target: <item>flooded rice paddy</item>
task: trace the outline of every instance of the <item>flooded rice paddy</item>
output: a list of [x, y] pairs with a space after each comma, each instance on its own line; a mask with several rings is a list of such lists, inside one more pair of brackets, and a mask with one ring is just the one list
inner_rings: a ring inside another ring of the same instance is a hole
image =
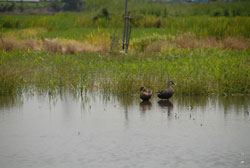
[[129, 97], [106, 95], [97, 92], [93, 92], [78, 96], [67, 93], [52, 97], [41, 95], [24, 95], [12, 97], [1, 97], [0, 110], [0, 168], [24, 168], [33, 167], [52, 168], [56, 167], [65, 168], [73, 167], [78, 168], [82, 167], [97, 168], [120, 168], [137, 167], [150, 168], [173, 167], [208, 168], [215, 167], [221, 168], [250, 167], [250, 98], [245, 96], [225, 97], [174, 97], [169, 101], [161, 101], [155, 97], [149, 102], [141, 102], [138, 97]]

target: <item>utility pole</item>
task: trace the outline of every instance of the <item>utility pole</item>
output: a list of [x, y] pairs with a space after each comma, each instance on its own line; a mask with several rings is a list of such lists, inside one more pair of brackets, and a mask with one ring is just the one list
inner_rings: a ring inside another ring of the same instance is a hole
[[129, 12], [127, 12], [127, 0], [125, 0], [125, 6], [124, 19], [124, 23], [123, 38], [123, 44], [122, 49], [125, 49], [125, 54], [127, 54], [128, 47], [129, 43], [129, 39], [130, 27], [130, 19]]

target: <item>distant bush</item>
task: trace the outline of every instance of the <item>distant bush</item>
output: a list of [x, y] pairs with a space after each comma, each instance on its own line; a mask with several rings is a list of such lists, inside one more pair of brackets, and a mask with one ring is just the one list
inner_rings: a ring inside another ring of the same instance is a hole
[[[139, 1], [138, 0], [134, 1], [130, 0], [128, 3], [128, 10], [135, 14], [150, 15], [157, 17], [161, 17], [184, 16], [210, 16], [214, 17], [221, 16], [250, 16], [250, 9], [249, 11], [250, 2], [249, 0], [243, 1], [224, 2], [202, 3], [194, 3], [190, 4], [178, 3], [174, 4], [156, 3], [151, 3], [147, 0]], [[107, 10], [109, 15], [110, 14], [122, 15], [124, 10], [124, 0], [49, 0], [45, 1], [40, 1], [39, 3], [21, 2], [0, 2], [0, 12], [5, 12], [20, 11], [22, 12], [27, 9], [27, 12], [31, 10], [35, 13], [37, 12], [39, 14], [43, 11], [47, 11], [48, 8], [54, 12], [65, 11], [74, 11], [78, 12], [82, 11], [90, 13], [93, 17], [103, 9]]]
[[11, 4], [0, 4], [0, 12], [10, 12], [14, 11], [14, 10], [16, 6], [15, 7], [15, 3], [12, 2]]
[[50, 7], [51, 7], [53, 11], [58, 12], [62, 10], [63, 6], [63, 5], [59, 0], [55, 0], [50, 3]]
[[3, 21], [2, 26], [4, 28], [18, 28], [19, 26], [19, 21], [12, 18], [13, 19], [7, 19]]
[[230, 16], [230, 12], [229, 9], [224, 9], [224, 16]]
[[6, 9], [6, 5], [0, 4], [0, 12], [6, 12], [7, 8]]
[[15, 7], [15, 3], [10, 3], [12, 4], [8, 7], [7, 11], [14, 11]]
[[97, 15], [93, 17], [93, 23], [96, 28], [96, 26], [99, 27], [108, 27], [110, 18], [109, 16], [110, 16], [109, 12], [107, 8], [103, 8]]
[[100, 12], [95, 16], [93, 18], [94, 22], [95, 21], [100, 18], [103, 18], [108, 19], [110, 14], [109, 13], [108, 9], [106, 8], [104, 8], [100, 11], [102, 12]]
[[211, 16], [216, 17], [225, 15], [224, 14], [224, 12], [222, 8], [217, 8], [215, 9], [211, 12]]
[[135, 14], [137, 15], [132, 15], [133, 20], [132, 21], [133, 26], [136, 27], [143, 27], [147, 28], [151, 27], [158, 28], [162, 27], [162, 25], [163, 19], [160, 17], [156, 17], [152, 15], [147, 15]]
[[236, 8], [232, 10], [232, 15], [235, 16], [240, 16], [241, 14], [240, 15], [240, 10]]
[[83, 7], [83, 3], [82, 0], [62, 0], [62, 1], [64, 4], [63, 9], [66, 11], [81, 11], [82, 7]]

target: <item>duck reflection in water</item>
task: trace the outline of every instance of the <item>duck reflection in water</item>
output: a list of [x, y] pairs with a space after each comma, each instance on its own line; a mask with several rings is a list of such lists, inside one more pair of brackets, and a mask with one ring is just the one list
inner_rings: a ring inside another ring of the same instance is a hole
[[147, 100], [148, 101], [142, 101], [140, 104], [140, 111], [145, 112], [149, 110], [151, 110], [152, 106], [152, 103], [151, 102]]
[[166, 109], [167, 109], [168, 115], [169, 117], [171, 115], [171, 111], [172, 111], [174, 106], [173, 106], [172, 102], [171, 102], [168, 100], [160, 100], [159, 99], [158, 104], [161, 108], [165, 110]]

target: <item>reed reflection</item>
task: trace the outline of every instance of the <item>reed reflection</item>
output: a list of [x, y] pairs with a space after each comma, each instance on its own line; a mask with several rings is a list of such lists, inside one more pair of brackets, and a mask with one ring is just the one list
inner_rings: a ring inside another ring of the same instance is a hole
[[24, 102], [23, 96], [22, 95], [18, 95], [19, 94], [15, 95], [10, 95], [4, 96], [0, 96], [0, 110], [8, 109], [16, 106], [22, 106]]
[[163, 110], [167, 110], [168, 116], [170, 116], [172, 111], [173, 111], [173, 107], [174, 107], [172, 103], [173, 102], [171, 102], [168, 100], [160, 100], [159, 99], [158, 104]]

